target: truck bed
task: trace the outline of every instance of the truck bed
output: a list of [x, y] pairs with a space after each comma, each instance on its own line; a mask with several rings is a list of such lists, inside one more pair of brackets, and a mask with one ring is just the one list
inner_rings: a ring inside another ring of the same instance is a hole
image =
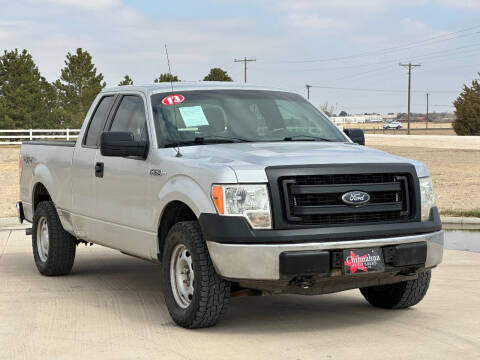
[[33, 217], [31, 202], [33, 198], [32, 192], [37, 182], [41, 182], [51, 193], [50, 195], [55, 199], [56, 205], [60, 210], [62, 208], [71, 209], [71, 170], [72, 160], [75, 149], [75, 141], [28, 141], [22, 143], [21, 152], [23, 159], [23, 169], [20, 184], [20, 198], [24, 204], [25, 218], [30, 221]]

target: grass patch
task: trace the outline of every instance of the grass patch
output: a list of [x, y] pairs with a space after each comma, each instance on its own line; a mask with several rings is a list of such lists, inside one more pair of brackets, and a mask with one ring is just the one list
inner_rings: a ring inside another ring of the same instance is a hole
[[474, 209], [472, 210], [442, 210], [440, 211], [440, 215], [450, 216], [461, 217], [479, 217], [480, 219], [480, 209]]

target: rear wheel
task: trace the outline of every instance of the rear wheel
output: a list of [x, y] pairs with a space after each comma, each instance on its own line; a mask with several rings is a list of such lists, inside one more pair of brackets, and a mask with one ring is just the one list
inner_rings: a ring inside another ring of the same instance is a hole
[[162, 268], [163, 291], [168, 310], [173, 320], [179, 325], [186, 328], [200, 328], [214, 326], [225, 311], [230, 293], [230, 282], [223, 279], [216, 273], [212, 263], [198, 223], [194, 221], [186, 221], [175, 224], [169, 232], [166, 239], [163, 253]]
[[52, 201], [45, 201], [38, 204], [34, 215], [32, 227], [32, 246], [35, 263], [40, 273], [47, 276], [65, 275], [70, 272], [74, 262], [76, 250], [75, 238], [70, 234], [64, 230]]
[[373, 306], [388, 309], [401, 309], [413, 306], [419, 303], [425, 296], [429, 287], [431, 276], [431, 269], [425, 272], [419, 273], [417, 279], [405, 281], [393, 284], [361, 288], [360, 291], [367, 301]]

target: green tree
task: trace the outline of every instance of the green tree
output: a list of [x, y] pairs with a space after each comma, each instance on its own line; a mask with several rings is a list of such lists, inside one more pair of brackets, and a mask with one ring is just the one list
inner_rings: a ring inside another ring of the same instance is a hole
[[341, 117], [348, 116], [348, 113], [345, 111], [341, 111], [338, 116], [343, 116]]
[[30, 54], [25, 49], [21, 52], [17, 49], [7, 52], [6, 49], [0, 59], [0, 128], [8, 129], [46, 128], [54, 126], [54, 118], [52, 109], [54, 105], [55, 92], [52, 86], [41, 75]]
[[162, 73], [164, 74], [160, 74], [160, 76], [154, 80], [154, 83], [169, 82], [176, 82], [180, 81], [178, 78], [178, 76], [170, 74], [171, 73]]
[[202, 79], [205, 81], [233, 81], [231, 77], [227, 74], [228, 73], [220, 68], [211, 68], [209, 74]]
[[133, 81], [129, 76], [128, 74], [124, 76], [124, 79], [117, 85], [120, 86], [129, 85], [133, 85]]
[[92, 61], [92, 57], [88, 52], [78, 48], [75, 54], [67, 53], [65, 63], [66, 67], [61, 70], [61, 78], [55, 82], [58, 98], [58, 106], [57, 111], [62, 120], [63, 126], [78, 128], [81, 126], [85, 116], [91, 104], [99, 92], [106, 86], [101, 73], [97, 74], [97, 70]]
[[463, 91], [454, 102], [456, 118], [452, 124], [453, 128], [457, 135], [480, 135], [480, 83], [478, 79], [474, 79], [470, 88], [465, 84]]

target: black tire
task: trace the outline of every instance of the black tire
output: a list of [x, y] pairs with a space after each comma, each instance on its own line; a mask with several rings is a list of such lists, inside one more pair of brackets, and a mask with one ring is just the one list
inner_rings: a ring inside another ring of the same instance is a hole
[[[70, 273], [74, 262], [76, 250], [76, 245], [75, 238], [70, 234], [64, 230], [57, 213], [54, 203], [50, 201], [45, 201], [38, 204], [33, 218], [32, 231], [32, 244], [34, 259], [38, 270], [42, 275], [51, 276], [65, 275]], [[46, 222], [48, 234], [48, 255], [40, 254], [38, 242], [39, 240], [39, 226]]]
[[[170, 229], [165, 242], [163, 254], [162, 269], [162, 280], [164, 296], [167, 308], [173, 320], [179, 325], [185, 328], [202, 328], [214, 326], [226, 310], [231, 288], [231, 283], [221, 278], [216, 272], [211, 261], [206, 244], [203, 238], [199, 224], [195, 221], [184, 221], [176, 224]], [[182, 308], [177, 301], [173, 292], [170, 273], [173, 251], [180, 245], [185, 246], [188, 250], [192, 263], [192, 269], [194, 274], [193, 289], [193, 296], [186, 308]]]
[[361, 288], [360, 291], [367, 301], [373, 306], [386, 309], [404, 309], [418, 304], [425, 296], [429, 287], [431, 276], [431, 269], [425, 272], [419, 273], [417, 279], [405, 281], [393, 284]]

